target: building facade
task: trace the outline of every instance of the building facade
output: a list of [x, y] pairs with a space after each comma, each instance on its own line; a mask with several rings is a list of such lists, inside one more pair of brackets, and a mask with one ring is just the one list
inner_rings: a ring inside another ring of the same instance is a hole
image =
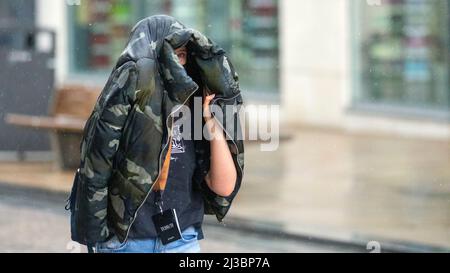
[[390, 134], [405, 136], [445, 139], [450, 139], [449, 114], [450, 110], [449, 65], [449, 1], [435, 0], [374, 1], [344, 0], [281, 0], [280, 5], [280, 22], [281, 98], [283, 110], [283, 119], [289, 124], [297, 124], [336, 128], [353, 132]]
[[377, 0], [191, 0], [70, 0], [64, 1], [36, 0], [36, 25], [54, 28], [57, 33], [57, 48], [56, 71], [58, 84], [75, 83], [103, 84], [113, 64], [126, 41], [129, 30], [139, 19], [152, 14], [166, 13], [175, 16], [185, 23], [206, 33], [226, 49], [240, 73], [241, 86], [249, 103], [281, 103], [283, 127], [316, 126], [355, 132], [376, 133], [442, 139], [450, 139], [450, 107], [449, 12], [450, 0], [407, 0], [399, 1]]

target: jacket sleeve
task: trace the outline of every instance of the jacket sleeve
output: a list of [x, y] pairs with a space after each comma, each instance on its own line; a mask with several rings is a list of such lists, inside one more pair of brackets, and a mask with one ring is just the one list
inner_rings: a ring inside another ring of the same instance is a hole
[[79, 221], [79, 230], [83, 230], [85, 234], [82, 234], [82, 241], [89, 245], [106, 240], [110, 234], [107, 223], [108, 187], [108, 181], [112, 173], [114, 158], [120, 144], [122, 130], [124, 126], [135, 99], [135, 89], [137, 82], [137, 74], [134, 62], [128, 62], [113, 71], [98, 99], [92, 113], [85, 126], [81, 144], [81, 158], [80, 171], [82, 183], [82, 191], [80, 197], [79, 213], [81, 221]]
[[[228, 196], [220, 196], [211, 190], [204, 179], [204, 177], [209, 169], [199, 170], [203, 175], [202, 183], [199, 185], [205, 202], [205, 214], [210, 214], [215, 215], [218, 221], [223, 221], [240, 189], [244, 173], [244, 147], [240, 121], [239, 110], [242, 105], [242, 98], [240, 94], [226, 101], [222, 101], [220, 106], [223, 107], [226, 105], [233, 107], [238, 110], [235, 113], [229, 114], [224, 113], [222, 126], [224, 126], [224, 131], [227, 135], [227, 144], [232, 156], [237, 174], [234, 191]], [[228, 127], [226, 124], [231, 124], [232, 122], [235, 126]], [[234, 129], [230, 129], [230, 127], [234, 127]], [[209, 161], [209, 157], [205, 160]]]
[[[212, 41], [197, 32], [194, 32], [194, 43], [192, 43], [192, 48], [195, 54], [195, 60], [198, 66], [202, 78], [208, 89], [214, 91], [216, 96], [212, 103], [220, 107], [221, 110], [220, 117], [215, 114], [227, 137], [227, 143], [233, 159], [237, 175], [235, 187], [231, 195], [226, 197], [218, 195], [211, 190], [203, 179], [200, 187], [205, 203], [205, 213], [216, 215], [217, 220], [222, 221], [228, 212], [234, 199], [239, 191], [243, 177], [244, 161], [244, 149], [241, 124], [240, 123], [241, 119], [239, 115], [243, 102], [239, 85], [239, 78], [237, 73], [234, 68], [232, 63], [223, 50]], [[207, 170], [200, 170], [201, 175], [206, 176]]]

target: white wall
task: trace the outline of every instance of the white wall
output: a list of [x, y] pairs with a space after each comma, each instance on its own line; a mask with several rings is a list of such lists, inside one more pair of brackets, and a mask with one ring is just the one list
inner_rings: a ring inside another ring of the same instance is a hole
[[36, 23], [38, 27], [50, 28], [56, 32], [56, 56], [55, 60], [56, 74], [56, 84], [62, 84], [67, 75], [68, 69], [68, 33], [66, 13], [67, 4], [66, 0], [36, 0]]
[[348, 95], [345, 91], [349, 89], [348, 72], [348, 59], [347, 50], [349, 46], [347, 41], [348, 1], [344, 0], [281, 0], [280, 3], [281, 81], [283, 112], [283, 116], [286, 122], [311, 124], [323, 126], [337, 126], [343, 122], [343, 110], [348, 102]]
[[445, 139], [450, 137], [450, 123], [425, 120], [388, 117], [375, 114], [362, 114], [346, 111], [350, 105], [352, 92], [351, 65], [352, 58], [350, 32], [351, 14], [350, 0], [280, 0], [280, 41], [282, 122], [286, 125], [306, 125], [337, 128], [353, 132], [376, 133], [406, 136]]

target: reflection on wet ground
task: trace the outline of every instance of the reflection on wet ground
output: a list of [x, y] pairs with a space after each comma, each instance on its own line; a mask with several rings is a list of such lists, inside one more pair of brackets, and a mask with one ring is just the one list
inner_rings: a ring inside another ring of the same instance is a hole
[[260, 152], [258, 145], [246, 145], [246, 166], [245, 181], [239, 196], [230, 215], [272, 223], [294, 233], [306, 233], [345, 238], [357, 237], [361, 235], [369, 239], [384, 238], [395, 241], [405, 241], [446, 247], [450, 247], [450, 147], [448, 141], [428, 141], [389, 137], [357, 136], [321, 131], [304, 130], [295, 132], [291, 140], [281, 143], [279, 151], [273, 152]]

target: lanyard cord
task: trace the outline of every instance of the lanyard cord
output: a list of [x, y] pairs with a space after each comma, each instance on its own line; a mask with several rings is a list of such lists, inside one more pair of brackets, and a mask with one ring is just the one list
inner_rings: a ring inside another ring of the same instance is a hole
[[169, 139], [169, 148], [164, 161], [163, 166], [161, 170], [161, 173], [158, 179], [155, 183], [156, 183], [153, 190], [156, 192], [156, 197], [155, 204], [159, 207], [161, 214], [163, 211], [163, 195], [166, 185], [168, 177], [168, 173], [170, 164], [171, 157], [172, 143], [172, 135]]

